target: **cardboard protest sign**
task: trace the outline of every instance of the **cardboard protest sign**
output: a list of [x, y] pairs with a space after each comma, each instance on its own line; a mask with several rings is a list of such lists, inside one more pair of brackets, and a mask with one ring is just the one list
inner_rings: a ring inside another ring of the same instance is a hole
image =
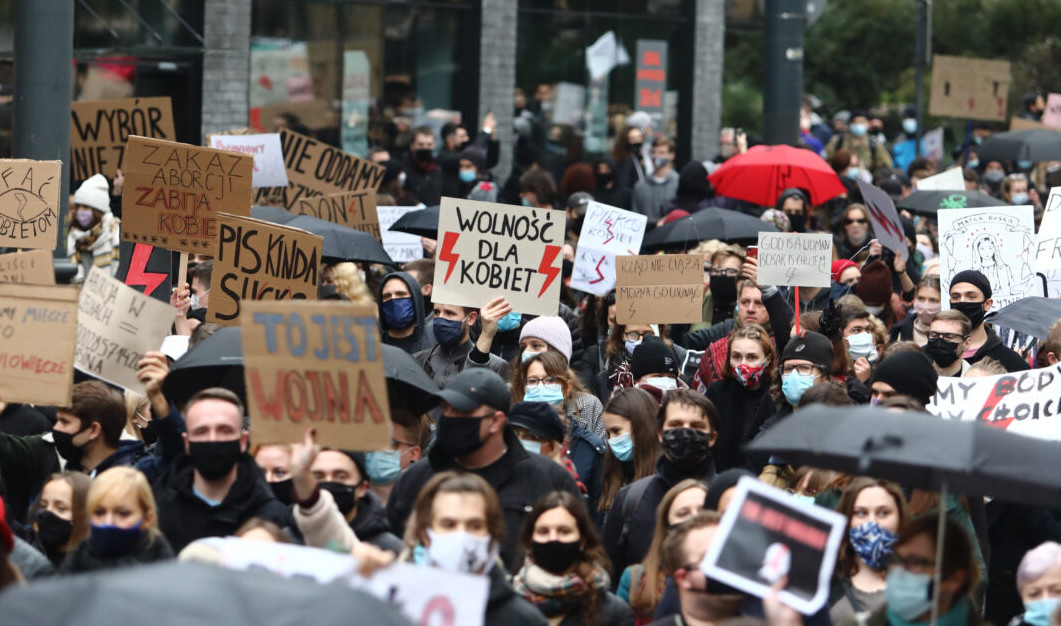
[[513, 206], [443, 197], [440, 205], [437, 256], [438, 262], [432, 298], [434, 302], [462, 306], [480, 307], [493, 298], [503, 294], [515, 311], [525, 314], [556, 316], [559, 304], [560, 276], [566, 223], [564, 213], [552, 210]]
[[123, 158], [128, 140], [132, 135], [174, 141], [176, 137], [170, 97], [161, 97], [73, 102], [71, 106], [71, 143], [72, 153], [71, 168], [73, 181], [83, 181], [97, 173], [102, 173], [110, 179], [114, 179], [117, 169], [124, 169]]
[[620, 255], [634, 255], [639, 253], [647, 222], [646, 216], [593, 201], [589, 203], [580, 233], [570, 288], [602, 296], [615, 287], [615, 256]]
[[254, 300], [313, 300], [317, 299], [320, 259], [324, 238], [305, 231], [252, 218], [221, 214], [219, 218], [219, 236], [215, 250], [207, 320], [225, 325], [237, 324], [241, 316], [242, 302]]
[[209, 141], [210, 147], [218, 149], [249, 154], [253, 157], [252, 187], [282, 187], [288, 184], [287, 174], [285, 169], [279, 134], [275, 133], [250, 135], [229, 135], [215, 134], [210, 136]]
[[816, 287], [829, 287], [831, 283], [832, 237], [828, 234], [780, 233], [768, 233], [760, 232], [758, 242], [759, 251], [758, 262], [758, 283], [766, 285]]
[[74, 287], [9, 284], [0, 284], [0, 399], [9, 403], [30, 403], [63, 407], [70, 406], [74, 369], [74, 355], [77, 326], [78, 292]]
[[1010, 62], [1002, 61], [933, 55], [932, 79], [929, 114], [934, 116], [953, 117], [1004, 122], [1010, 82]]
[[955, 167], [938, 174], [917, 180], [916, 187], [918, 191], [936, 190], [939, 191], [964, 191], [966, 188], [962, 168]]
[[1046, 125], [1041, 122], [1025, 119], [1017, 115], [1013, 115], [1010, 120], [1009, 131], [1040, 129], [1050, 130], [1058, 132], [1061, 132], [1061, 128]]
[[395, 606], [414, 624], [442, 624], [446, 626], [482, 626], [489, 587], [488, 577], [446, 571], [436, 568], [397, 562], [375, 571], [371, 578], [363, 578], [357, 571], [357, 561], [349, 555], [332, 551], [291, 544], [249, 542], [235, 538], [212, 537], [196, 541], [193, 554], [215, 553], [211, 561], [222, 567], [238, 570], [265, 570], [282, 577], [310, 579], [322, 584], [338, 582], [373, 595]]
[[390, 206], [376, 208], [381, 231], [381, 240], [385, 250], [395, 263], [402, 263], [423, 258], [423, 248], [420, 236], [390, 230], [391, 226], [404, 214], [424, 208], [419, 206]]
[[358, 157], [322, 142], [284, 128], [280, 133], [284, 162], [289, 184], [285, 187], [259, 189], [256, 194], [255, 204], [265, 204], [279, 197], [278, 205], [293, 211], [299, 199], [316, 196], [357, 191], [367, 189], [378, 190], [386, 169], [381, 165]]
[[770, 596], [772, 584], [787, 576], [787, 585], [778, 595], [782, 601], [806, 615], [814, 614], [824, 605], [829, 595], [830, 583], [840, 544], [848, 526], [848, 519], [837, 512], [798, 501], [785, 491], [765, 485], [752, 477], [744, 477], [738, 483], [736, 492], [721, 521], [712, 543], [701, 564], [701, 569], [706, 575], [760, 598]]
[[172, 286], [171, 282], [172, 254], [169, 250], [145, 244], [122, 241], [119, 248], [120, 260], [116, 278], [139, 292], [168, 304]]
[[82, 284], [79, 298], [77, 324], [77, 342], [74, 364], [76, 368], [94, 377], [142, 394], [145, 388], [137, 379], [137, 363], [147, 351], [158, 350], [169, 331], [175, 316], [175, 310], [167, 304], [137, 292], [97, 267], [93, 267]]
[[55, 285], [55, 280], [52, 256], [52, 251], [40, 249], [21, 252], [17, 252], [0, 255], [0, 283], [4, 282], [43, 285]]
[[380, 223], [376, 205], [376, 191], [371, 189], [342, 194], [333, 194], [300, 199], [293, 212], [302, 215], [308, 215], [373, 235], [377, 240], [381, 240]]
[[1057, 401], [1061, 393], [1061, 364], [1044, 368], [976, 378], [940, 377], [937, 383], [937, 392], [926, 410], [944, 419], [967, 421], [981, 421], [988, 425], [1024, 435], [1054, 440], [1061, 439], [1061, 404]]
[[1061, 94], [1055, 93], [1049, 93], [1046, 99], [1045, 108], [1042, 117], [1042, 123], [1053, 128], [1061, 128]]
[[61, 177], [62, 161], [37, 161], [25, 159], [0, 159], [0, 247], [29, 248], [55, 248], [58, 236], [65, 226], [59, 223], [59, 208], [62, 185]]
[[123, 215], [122, 240], [152, 244], [166, 249], [204, 254], [214, 249], [217, 236], [217, 217], [220, 212], [246, 216], [250, 213], [253, 158], [249, 155], [135, 136], [129, 139], [126, 155], [125, 180], [122, 201]]
[[904, 259], [908, 259], [909, 251], [905, 242], [905, 237], [898, 213], [891, 198], [887, 193], [875, 186], [858, 179], [857, 183], [861, 192], [868, 216], [872, 224], [873, 232], [882, 245], [898, 254]]
[[390, 418], [380, 333], [375, 307], [344, 302], [247, 301], [241, 323], [244, 352], [245, 380], [252, 432], [258, 443], [285, 443], [299, 441], [308, 426], [315, 427], [320, 444], [340, 449], [371, 451], [385, 449], [390, 442]]
[[[1035, 250], [1034, 219], [1032, 206], [1008, 206], [1004, 207], [949, 209], [938, 210], [941, 293], [950, 293], [951, 279], [959, 270], [972, 269], [982, 272], [991, 283], [993, 304], [991, 311], [998, 310], [1018, 300], [1038, 293], [1038, 283], [1033, 266]], [[949, 298], [943, 298], [942, 307], [949, 310]]]
[[617, 268], [616, 291], [616, 321], [621, 324], [696, 323], [701, 322], [704, 290], [703, 256], [691, 254], [683, 255], [616, 256]]

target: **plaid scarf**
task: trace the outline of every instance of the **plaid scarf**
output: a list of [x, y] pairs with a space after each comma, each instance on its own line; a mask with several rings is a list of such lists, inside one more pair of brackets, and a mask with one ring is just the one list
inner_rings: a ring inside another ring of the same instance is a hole
[[553, 617], [564, 614], [581, 605], [584, 597], [588, 594], [607, 590], [610, 586], [610, 579], [606, 571], [595, 564], [592, 575], [589, 579], [584, 579], [577, 572], [563, 575], [555, 575], [534, 564], [532, 559], [528, 558], [524, 565], [513, 580], [513, 588], [547, 617]]

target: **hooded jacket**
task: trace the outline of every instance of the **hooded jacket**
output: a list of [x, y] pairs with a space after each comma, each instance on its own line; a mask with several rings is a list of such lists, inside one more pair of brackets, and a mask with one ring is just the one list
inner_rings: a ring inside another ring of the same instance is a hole
[[237, 477], [223, 501], [213, 508], [193, 492], [194, 469], [188, 455], [178, 458], [163, 474], [153, 487], [157, 506], [160, 530], [178, 554], [185, 546], [199, 538], [232, 535], [244, 522], [255, 516], [275, 523], [282, 528], [297, 534], [295, 523], [289, 508], [277, 500], [253, 458], [244, 452], [237, 461]]
[[787, 188], [779, 195], [774, 208], [779, 211], [783, 211], [783, 207], [786, 200], [793, 197], [803, 200], [805, 216], [803, 225], [799, 228], [790, 214], [788, 216], [791, 222], [794, 232], [808, 232], [809, 230], [807, 222], [809, 221], [811, 208], [810, 201], [806, 194], [801, 189], [795, 188]]
[[[407, 273], [398, 271], [385, 275], [379, 284], [376, 295], [379, 321], [384, 343], [400, 348], [411, 354], [433, 347], [437, 342], [434, 335], [431, 321], [426, 321], [426, 313], [420, 285], [417, 280]], [[412, 299], [414, 308], [414, 332], [407, 337], [399, 338], [392, 337], [387, 333], [388, 327], [384, 313], [382, 296], [384, 285], [393, 278], [398, 278], [406, 284]]]
[[507, 381], [511, 374], [511, 365], [496, 354], [485, 354], [478, 352], [477, 356], [487, 359], [485, 363], [479, 363], [471, 358], [472, 353], [476, 351], [473, 341], [469, 340], [452, 347], [448, 347], [438, 344], [428, 349], [417, 352], [413, 356], [426, 373], [441, 387], [445, 387], [451, 379], [466, 368], [475, 367], [485, 367], [490, 369]]
[[1029, 365], [1015, 352], [1004, 345], [992, 327], [989, 325], [984, 328], [987, 334], [987, 340], [976, 352], [973, 356], [965, 359], [969, 364], [974, 364], [986, 357], [992, 358], [1000, 362], [1008, 372], [1024, 371], [1030, 369]]

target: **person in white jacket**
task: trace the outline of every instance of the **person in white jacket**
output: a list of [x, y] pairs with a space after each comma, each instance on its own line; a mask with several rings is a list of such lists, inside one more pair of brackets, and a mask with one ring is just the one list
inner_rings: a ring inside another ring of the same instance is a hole
[[120, 221], [110, 211], [110, 184], [103, 174], [95, 174], [83, 183], [74, 194], [67, 239], [67, 253], [71, 261], [77, 265], [76, 283], [81, 283], [94, 265], [106, 271], [113, 277], [116, 273], [119, 265]]

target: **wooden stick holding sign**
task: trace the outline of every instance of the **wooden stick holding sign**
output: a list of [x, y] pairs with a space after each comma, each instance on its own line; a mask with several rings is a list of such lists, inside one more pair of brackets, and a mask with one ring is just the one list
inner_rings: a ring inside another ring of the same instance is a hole
[[623, 324], [688, 323], [701, 322], [704, 290], [703, 256], [691, 255], [662, 255], [616, 256], [616, 322]]

